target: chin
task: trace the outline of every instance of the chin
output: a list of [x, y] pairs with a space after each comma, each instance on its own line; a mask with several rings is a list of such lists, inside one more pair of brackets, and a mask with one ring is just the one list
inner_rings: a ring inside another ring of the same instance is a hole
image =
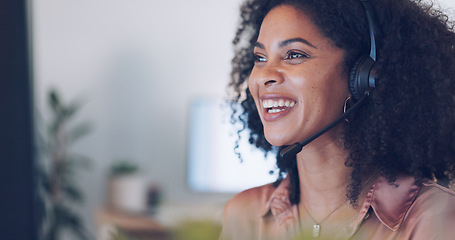
[[281, 134], [277, 134], [265, 133], [264, 132], [266, 140], [272, 145], [278, 147], [286, 145], [290, 145], [295, 143], [296, 142], [292, 142], [285, 138], [281, 132]]

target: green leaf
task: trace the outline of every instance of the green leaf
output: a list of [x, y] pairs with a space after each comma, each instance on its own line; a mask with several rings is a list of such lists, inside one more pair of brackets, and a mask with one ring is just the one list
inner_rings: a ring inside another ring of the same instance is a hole
[[69, 164], [71, 164], [67, 161], [62, 161], [58, 163], [60, 164], [55, 164], [56, 169], [55, 171], [57, 172], [58, 176], [55, 177], [60, 181], [61, 186], [70, 185], [74, 184], [75, 181], [74, 178], [75, 173], [74, 175], [75, 170], [71, 167], [69, 167]]
[[90, 169], [92, 160], [89, 158], [85, 156], [78, 154], [72, 153], [67, 155], [68, 167], [77, 167], [85, 169]]
[[112, 166], [110, 171], [111, 175], [116, 176], [121, 175], [125, 175], [134, 173], [138, 171], [138, 166], [132, 163], [127, 160], [123, 160], [118, 162], [113, 165]]
[[69, 120], [79, 109], [81, 105], [79, 102], [75, 102], [63, 107], [62, 112], [62, 116], [65, 120]]
[[71, 229], [74, 235], [75, 235], [80, 239], [84, 240], [89, 239], [95, 239], [92, 237], [90, 237], [91, 235], [83, 225], [79, 222], [76, 226], [76, 223]]
[[53, 89], [48, 93], [48, 97], [49, 105], [55, 114], [61, 111], [61, 103], [60, 98], [56, 90], [54, 89]]
[[73, 143], [80, 139], [81, 138], [89, 134], [92, 130], [92, 125], [88, 122], [84, 122], [82, 123], [77, 125], [70, 131], [69, 136], [69, 143]]
[[74, 186], [70, 185], [67, 185], [63, 186], [63, 192], [66, 198], [75, 202], [82, 202], [83, 200], [83, 195], [81, 191], [77, 188]]
[[55, 220], [57, 224], [62, 229], [66, 229], [70, 230], [74, 234], [81, 239], [89, 239], [89, 235], [90, 235], [83, 226], [80, 218], [71, 210], [67, 207], [61, 204], [54, 207], [56, 216]]

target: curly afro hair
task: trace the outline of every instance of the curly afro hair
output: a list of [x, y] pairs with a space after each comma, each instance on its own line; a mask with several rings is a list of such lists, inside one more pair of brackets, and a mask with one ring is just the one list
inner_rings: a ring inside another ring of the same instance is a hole
[[[344, 146], [350, 153], [344, 164], [353, 169], [347, 195], [354, 206], [362, 189], [361, 182], [376, 169], [392, 183], [400, 173], [413, 175], [419, 184], [423, 178], [433, 179], [446, 186], [454, 179], [455, 133], [455, 42], [454, 25], [445, 14], [435, 8], [427, 1], [397, 0], [374, 0], [372, 4], [377, 16], [377, 26], [380, 34], [377, 38], [377, 51], [378, 59], [375, 66], [377, 73], [376, 88], [370, 92], [369, 101], [349, 117], [349, 123], [343, 124], [343, 136]], [[308, 15], [324, 36], [332, 40], [336, 46], [345, 50], [344, 65], [347, 71], [351, 69], [357, 58], [369, 52], [370, 39], [367, 20], [364, 9], [359, 0], [248, 0], [241, 6], [241, 21], [234, 38], [235, 56], [232, 61], [233, 66], [229, 87], [235, 94], [234, 99], [241, 104], [241, 109], [234, 113], [233, 119], [243, 124], [243, 129], [249, 129], [249, 142], [267, 153], [275, 149], [264, 137], [262, 124], [252, 97], [247, 86], [247, 81], [254, 64], [253, 49], [259, 33], [259, 29], [263, 19], [270, 10], [279, 5], [290, 5]], [[288, 174], [291, 180], [291, 203], [296, 204], [300, 201], [298, 173], [295, 158], [285, 161], [277, 158], [277, 165], [281, 173], [276, 183], [280, 182], [284, 174]]]

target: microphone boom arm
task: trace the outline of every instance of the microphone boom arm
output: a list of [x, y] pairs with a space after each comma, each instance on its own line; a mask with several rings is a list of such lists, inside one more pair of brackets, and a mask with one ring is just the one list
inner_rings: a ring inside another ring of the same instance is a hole
[[363, 96], [350, 108], [338, 118], [327, 126], [311, 136], [302, 142], [298, 142], [291, 145], [287, 147], [280, 151], [279, 156], [279, 157], [283, 159], [287, 159], [291, 157], [296, 155], [301, 151], [303, 147], [331, 129], [346, 118], [347, 116], [357, 109], [364, 103], [368, 96], [368, 94], [366, 94]]

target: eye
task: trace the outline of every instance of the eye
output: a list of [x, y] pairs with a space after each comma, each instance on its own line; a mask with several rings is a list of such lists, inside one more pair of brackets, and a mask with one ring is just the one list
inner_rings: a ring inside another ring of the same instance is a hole
[[262, 55], [258, 54], [254, 54], [254, 59], [255, 63], [264, 62], [268, 61], [267, 60], [267, 58]]
[[286, 55], [285, 59], [289, 59], [304, 58], [308, 58], [308, 55], [307, 54], [295, 51], [289, 51]]
[[305, 60], [309, 58], [308, 54], [307, 54], [303, 52], [293, 50], [288, 52], [287, 51], [285, 58], [283, 59], [291, 64], [298, 64], [305, 61]]

